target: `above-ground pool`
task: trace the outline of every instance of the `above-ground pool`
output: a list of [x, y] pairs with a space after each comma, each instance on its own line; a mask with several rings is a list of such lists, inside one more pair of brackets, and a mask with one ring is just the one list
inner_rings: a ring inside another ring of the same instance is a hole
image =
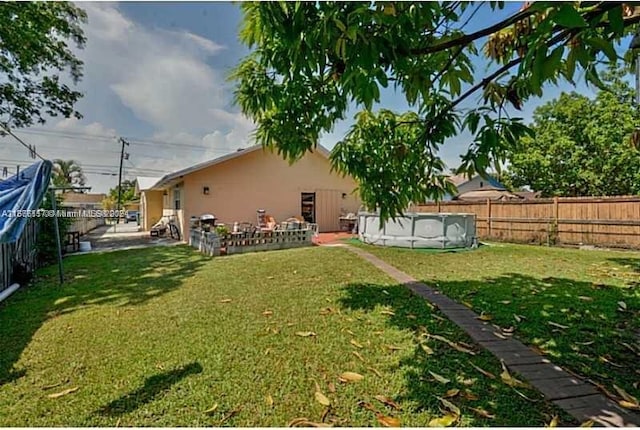
[[358, 223], [359, 239], [363, 242], [376, 245], [412, 248], [455, 248], [470, 247], [476, 244], [475, 214], [457, 213], [407, 213], [403, 216], [395, 219], [390, 219], [380, 228], [380, 216], [376, 213], [358, 212]]

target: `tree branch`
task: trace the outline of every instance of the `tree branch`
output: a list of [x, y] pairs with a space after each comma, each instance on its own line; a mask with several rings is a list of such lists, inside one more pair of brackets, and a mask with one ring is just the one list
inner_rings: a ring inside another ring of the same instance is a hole
[[538, 12], [538, 11], [528, 8], [519, 12], [500, 22], [470, 34], [466, 34], [462, 36], [447, 41], [423, 48], [418, 48], [409, 50], [409, 53], [415, 55], [423, 55], [430, 54], [449, 49], [456, 46], [466, 45], [482, 37], [487, 36], [512, 25], [515, 23], [531, 16]]

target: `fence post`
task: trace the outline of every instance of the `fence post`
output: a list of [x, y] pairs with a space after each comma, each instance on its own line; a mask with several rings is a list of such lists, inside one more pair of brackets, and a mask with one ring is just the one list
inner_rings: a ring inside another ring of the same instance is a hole
[[552, 241], [554, 245], [558, 242], [559, 232], [559, 198], [555, 195], [553, 202], [554, 206], [553, 211], [553, 228], [554, 236], [553, 241]]
[[441, 203], [438, 199], [437, 204], [437, 212], [440, 213], [441, 211]]
[[491, 200], [487, 198], [486, 204], [487, 218], [486, 216], [487, 228], [487, 237], [491, 237], [492, 232], [491, 217]]

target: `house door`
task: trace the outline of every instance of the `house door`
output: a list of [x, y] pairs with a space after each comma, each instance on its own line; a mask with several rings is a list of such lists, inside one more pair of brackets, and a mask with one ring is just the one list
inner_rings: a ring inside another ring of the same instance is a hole
[[306, 222], [311, 223], [316, 223], [316, 193], [301, 193], [301, 215]]
[[338, 190], [317, 190], [315, 194], [317, 202], [316, 207], [316, 216], [319, 232], [335, 232], [340, 230], [339, 218], [341, 214], [342, 192]]

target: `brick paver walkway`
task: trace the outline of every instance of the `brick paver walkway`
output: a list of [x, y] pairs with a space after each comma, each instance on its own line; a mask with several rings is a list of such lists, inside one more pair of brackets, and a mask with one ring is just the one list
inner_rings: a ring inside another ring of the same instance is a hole
[[513, 371], [519, 374], [551, 401], [581, 422], [591, 420], [600, 425], [612, 427], [640, 427], [640, 415], [624, 409], [600, 393], [591, 385], [568, 373], [519, 341], [511, 338], [498, 337], [492, 324], [478, 320], [478, 315], [468, 308], [454, 301], [369, 253], [356, 247], [347, 246], [348, 249], [358, 255], [406, 286], [416, 294], [424, 298], [436, 306], [452, 321], [464, 330], [474, 341], [500, 359]]

